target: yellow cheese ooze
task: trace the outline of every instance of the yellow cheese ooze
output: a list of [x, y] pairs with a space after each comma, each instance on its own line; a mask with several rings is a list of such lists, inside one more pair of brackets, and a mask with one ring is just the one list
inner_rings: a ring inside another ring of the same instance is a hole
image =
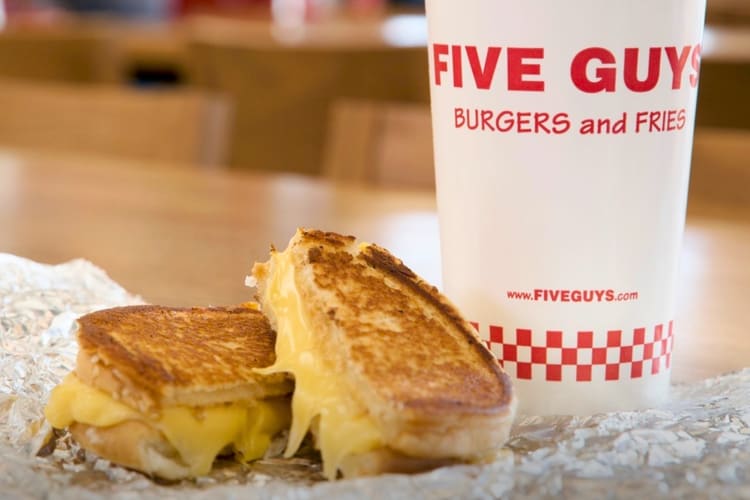
[[267, 450], [273, 436], [282, 430], [289, 427], [291, 418], [289, 402], [285, 397], [263, 401], [248, 409], [247, 424], [243, 428], [241, 433], [234, 443], [237, 451], [246, 462], [262, 457]]
[[246, 461], [262, 457], [271, 441], [272, 436], [288, 426], [290, 418], [288, 402], [284, 399], [261, 401], [250, 407], [234, 404], [198, 408], [180, 407], [164, 408], [158, 418], [149, 418], [124, 404], [113, 399], [106, 393], [81, 382], [74, 374], [70, 374], [52, 393], [44, 414], [53, 427], [64, 428], [76, 422], [99, 427], [107, 427], [128, 420], [140, 420], [159, 430], [179, 454], [194, 476], [207, 474], [217, 454], [228, 445], [232, 445], [237, 453]]
[[326, 363], [317, 353], [313, 343], [312, 334], [301, 306], [301, 302], [294, 279], [294, 269], [287, 251], [272, 255], [274, 270], [266, 291], [266, 303], [271, 303], [277, 319], [276, 363], [271, 367], [261, 370], [260, 373], [291, 372], [295, 379], [295, 389], [292, 402], [292, 423], [285, 456], [292, 456], [298, 449], [302, 440], [317, 417], [316, 445], [320, 450], [323, 462], [323, 474], [330, 479], [335, 478], [341, 463], [347, 456], [369, 451], [383, 445], [381, 435], [364, 409], [359, 405], [342, 389], [338, 379]]
[[190, 468], [191, 473], [195, 475], [202, 475], [209, 472], [214, 459], [223, 448], [229, 444], [233, 443], [245, 424], [246, 409], [235, 405], [211, 407], [196, 412], [186, 408], [171, 408], [163, 410], [162, 414], [156, 425]]
[[107, 427], [131, 419], [140, 419], [140, 413], [124, 404], [114, 400], [104, 393], [81, 382], [72, 372], [64, 380], [61, 384], [54, 388], [44, 412], [46, 418], [53, 427], [61, 429], [66, 428], [75, 421], [98, 427]]

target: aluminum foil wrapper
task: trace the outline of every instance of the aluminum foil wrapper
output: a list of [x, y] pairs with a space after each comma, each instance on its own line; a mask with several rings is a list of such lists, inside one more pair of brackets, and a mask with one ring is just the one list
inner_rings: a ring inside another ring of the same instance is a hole
[[109, 279], [106, 273], [86, 261], [78, 260], [55, 266], [42, 265], [10, 255], [0, 254], [0, 498], [256, 498], [322, 499], [335, 498], [553, 498], [750, 498], [750, 369], [694, 384], [673, 387], [672, 399], [663, 408], [580, 417], [519, 416], [506, 449], [489, 465], [447, 467], [419, 475], [387, 475], [375, 478], [326, 482], [321, 478], [319, 460], [309, 449], [290, 461], [276, 458], [284, 442], [276, 442], [265, 458], [247, 466], [220, 460], [209, 477], [167, 484], [114, 465], [80, 449], [65, 432], [53, 431], [43, 419], [43, 407], [52, 388], [74, 367], [77, 348], [72, 328], [76, 316], [98, 309], [142, 302]]

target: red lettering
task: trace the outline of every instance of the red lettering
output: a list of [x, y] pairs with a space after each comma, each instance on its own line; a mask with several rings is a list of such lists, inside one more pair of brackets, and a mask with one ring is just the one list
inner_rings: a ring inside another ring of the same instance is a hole
[[453, 64], [453, 86], [460, 89], [464, 86], [464, 78], [463, 65], [461, 62], [461, 45], [451, 45], [451, 60]]
[[699, 73], [701, 56], [701, 45], [697, 44], [693, 49], [691, 60], [691, 65], [694, 71], [689, 77], [690, 84], [692, 88], [696, 88], [698, 84]]
[[505, 110], [497, 114], [496, 125], [498, 132], [507, 132], [513, 129], [514, 123], [513, 112]]
[[482, 130], [488, 129], [495, 132], [495, 128], [492, 125], [491, 121], [493, 117], [494, 113], [490, 110], [481, 110], [482, 126]]
[[676, 90], [681, 88], [682, 76], [686, 63], [690, 54], [690, 46], [684, 46], [678, 57], [676, 47], [665, 47], [665, 51], [667, 56], [668, 61], [672, 70], [672, 89]]
[[567, 113], [556, 113], [553, 118], [553, 123], [554, 127], [553, 130], [555, 134], [562, 134], [567, 132], [571, 128], [571, 123]]
[[546, 134], [561, 134], [567, 132], [571, 127], [571, 121], [567, 113], [556, 113], [552, 115], [547, 112], [517, 111], [509, 110], [498, 110], [456, 107], [454, 111], [454, 127], [475, 130], [504, 133], [508, 132]]
[[543, 112], [535, 113], [535, 125], [534, 129], [535, 133], [539, 133], [540, 130], [550, 135], [551, 131], [546, 125], [546, 124], [550, 117], [549, 113]]
[[517, 131], [520, 133], [529, 133], [533, 131], [530, 125], [531, 121], [531, 112], [517, 112]]
[[667, 112], [666, 121], [666, 125], [665, 130], [670, 131], [676, 130], [676, 110], [670, 110]]
[[462, 108], [455, 108], [454, 111], [454, 127], [456, 128], [460, 128], [464, 126], [466, 120], [465, 119], [464, 109]]
[[[688, 77], [689, 84], [694, 88], [698, 85], [701, 55], [701, 44], [696, 45], [641, 48], [629, 47], [624, 49], [624, 58], [620, 66], [614, 54], [604, 47], [586, 47], [575, 55], [570, 66], [571, 80], [577, 89], [585, 93], [615, 92], [619, 79], [632, 92], [649, 92], [659, 84], [661, 76], [662, 49], [671, 70], [671, 89], [681, 90], [688, 60], [693, 71]], [[463, 62], [468, 62], [475, 89], [490, 90], [495, 83], [497, 70], [503, 48], [498, 46], [485, 47], [441, 44], [434, 43], [432, 47], [432, 58], [435, 86], [443, 85], [445, 73], [451, 72], [453, 87], [464, 88]], [[505, 49], [507, 56], [507, 71], [505, 87], [508, 91], [540, 92], [546, 90], [546, 82], [541, 78], [545, 49], [541, 47], [509, 47]], [[534, 131], [555, 131], [547, 125], [548, 118], [533, 126]], [[529, 123], [522, 121], [521, 132], [527, 132]], [[491, 124], [488, 117], [484, 122]]]
[[588, 66], [591, 61], [596, 60], [604, 64], [613, 64], [616, 62], [615, 57], [611, 52], [606, 49], [599, 47], [592, 47], [580, 51], [574, 58], [571, 64], [571, 77], [574, 84], [579, 90], [588, 93], [595, 93], [603, 91], [610, 92], [614, 92], [616, 85], [616, 71], [615, 67], [605, 66], [596, 68], [595, 73], [597, 80], [590, 80], [587, 74]]
[[[479, 113], [477, 109], [466, 109], [466, 125], [469, 130], [476, 130], [479, 126]], [[472, 125], [472, 115], [474, 118], [474, 122]]]
[[501, 47], [488, 47], [484, 65], [480, 64], [477, 46], [466, 46], [465, 49], [468, 57], [470, 68], [472, 72], [477, 89], [481, 89], [485, 90], [490, 88], [501, 51]]
[[683, 129], [686, 123], [686, 110], [683, 108], [679, 109], [646, 111], [640, 111], [636, 113], [636, 122], [635, 129], [636, 133], [645, 132], [669, 132]]
[[652, 46], [649, 50], [647, 77], [643, 80], [639, 80], [638, 76], [639, 48], [625, 48], [625, 54], [623, 72], [624, 80], [626, 87], [635, 92], [645, 92], [653, 90], [659, 81], [661, 54], [661, 48]]
[[433, 44], [433, 59], [434, 73], [435, 85], [441, 85], [441, 74], [447, 71], [447, 63], [440, 58], [441, 55], [447, 55], [449, 51], [448, 45], [444, 44]]
[[528, 64], [523, 62], [526, 59], [543, 59], [544, 55], [544, 48], [509, 48], [506, 50], [508, 63], [508, 91], [544, 91], [545, 85], [543, 81], [535, 80], [530, 81], [524, 79], [524, 76], [539, 76], [541, 73], [541, 67], [539, 63]]
[[659, 125], [659, 120], [661, 113], [657, 111], [649, 112], [649, 131], [660, 131], [662, 130]]
[[636, 113], [636, 133], [640, 133], [641, 129], [641, 126], [645, 124], [647, 122], [647, 118], [648, 112], [642, 111]]

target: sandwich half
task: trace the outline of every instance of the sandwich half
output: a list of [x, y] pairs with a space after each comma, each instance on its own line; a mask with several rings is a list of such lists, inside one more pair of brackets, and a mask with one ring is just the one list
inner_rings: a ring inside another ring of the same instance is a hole
[[253, 266], [261, 306], [277, 333], [275, 364], [258, 372], [268, 375], [288, 372], [296, 380], [292, 404], [292, 421], [286, 455], [293, 456], [309, 429], [322, 456], [324, 475], [330, 479], [393, 472], [416, 472], [454, 463], [490, 460], [507, 440], [517, 404], [509, 378], [477, 336], [475, 330], [437, 289], [424, 282], [389, 252], [373, 244], [357, 244], [353, 237], [312, 230], [298, 230], [283, 253], [272, 249], [270, 261]]
[[273, 436], [290, 425], [289, 397], [293, 383], [283, 374], [260, 375], [253, 370], [271, 365], [275, 361], [274, 349], [275, 335], [267, 320], [254, 303], [243, 307], [221, 308], [173, 308], [157, 306], [131, 306], [98, 311], [81, 317], [78, 321], [77, 339], [79, 344], [76, 368], [53, 391], [45, 411], [46, 418], [54, 428], [68, 428], [80, 445], [115, 463], [166, 479], [177, 479], [200, 476], [209, 472], [217, 455], [231, 452], [246, 462], [263, 456]]

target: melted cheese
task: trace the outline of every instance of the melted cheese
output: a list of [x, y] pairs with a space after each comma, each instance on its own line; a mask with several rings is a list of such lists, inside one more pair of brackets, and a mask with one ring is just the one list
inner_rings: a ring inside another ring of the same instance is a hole
[[234, 404], [195, 408], [185, 407], [164, 408], [158, 417], [148, 417], [111, 397], [106, 393], [81, 382], [74, 374], [70, 374], [52, 393], [44, 414], [54, 428], [65, 428], [75, 422], [98, 427], [107, 427], [129, 420], [137, 420], [145, 422], [161, 432], [165, 438], [175, 449], [194, 476], [208, 474], [215, 458], [226, 446], [231, 445], [242, 458], [248, 461], [262, 457], [269, 445], [273, 435], [289, 425], [289, 407], [284, 400], [259, 401], [253, 406]]
[[265, 302], [272, 304], [277, 320], [276, 361], [274, 365], [259, 371], [263, 373], [291, 372], [296, 380], [292, 404], [292, 423], [285, 456], [292, 456], [298, 449], [307, 431], [312, 427], [315, 432], [316, 446], [320, 449], [323, 462], [323, 474], [330, 479], [335, 478], [342, 462], [347, 456], [366, 452], [382, 446], [382, 436], [365, 410], [352, 399], [341, 387], [336, 376], [314, 347], [312, 333], [302, 308], [294, 277], [294, 268], [288, 251], [272, 255], [274, 271], [265, 290]]
[[120, 402], [116, 401], [102, 392], [82, 383], [75, 374], [71, 373], [53, 390], [44, 415], [53, 427], [61, 429], [65, 428], [75, 421], [94, 426], [103, 427], [111, 426], [126, 420], [140, 418], [139, 412]]

